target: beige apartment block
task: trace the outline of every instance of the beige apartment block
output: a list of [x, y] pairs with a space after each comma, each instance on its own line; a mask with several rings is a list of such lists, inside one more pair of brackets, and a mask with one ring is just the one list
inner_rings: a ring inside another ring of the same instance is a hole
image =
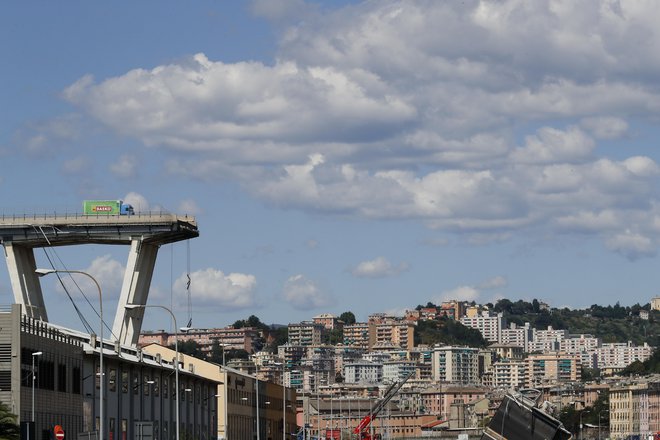
[[535, 354], [528, 356], [526, 360], [527, 364], [527, 376], [528, 380], [527, 387], [533, 387], [548, 384], [552, 384], [578, 381], [581, 376], [581, 366], [578, 355], [556, 352], [551, 353]]
[[344, 345], [355, 347], [368, 348], [369, 346], [369, 327], [368, 323], [357, 323], [349, 325], [345, 325], [343, 330], [344, 340]]
[[641, 435], [641, 438], [647, 438], [660, 431], [660, 377], [656, 376], [654, 378], [644, 379], [630, 383], [616, 385], [610, 388], [609, 398], [610, 402], [610, 437], [615, 438], [625, 438], [632, 435]]
[[310, 321], [304, 321], [299, 323], [290, 323], [288, 326], [288, 342], [290, 345], [313, 346], [321, 345], [323, 332], [325, 327], [321, 324]]
[[651, 310], [653, 310], [660, 311], [660, 296], [658, 296], [651, 299]]

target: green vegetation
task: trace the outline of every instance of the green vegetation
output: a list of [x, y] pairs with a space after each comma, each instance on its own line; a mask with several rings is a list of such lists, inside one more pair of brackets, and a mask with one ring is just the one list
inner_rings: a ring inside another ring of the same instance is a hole
[[485, 347], [487, 343], [478, 330], [467, 327], [463, 325], [459, 322], [449, 318], [444, 317], [439, 320], [435, 320], [419, 321], [414, 332], [414, 339], [415, 345], [422, 344], [430, 345], [440, 343], [455, 345], [465, 345], [473, 347]]
[[582, 423], [598, 426], [600, 415], [600, 420], [601, 426], [609, 426], [609, 402], [608, 393], [602, 393], [590, 408], [582, 409], [576, 409], [575, 404], [563, 406], [558, 418], [570, 432], [576, 433], [579, 431], [580, 419], [580, 414], [582, 414]]
[[18, 440], [20, 436], [20, 429], [16, 421], [17, 416], [12, 413], [9, 408], [4, 402], [0, 402], [0, 439], [14, 440]]
[[346, 325], [354, 324], [356, 323], [356, 319], [354, 314], [350, 311], [345, 311], [347, 312], [343, 312], [339, 317], [339, 321], [340, 320]]

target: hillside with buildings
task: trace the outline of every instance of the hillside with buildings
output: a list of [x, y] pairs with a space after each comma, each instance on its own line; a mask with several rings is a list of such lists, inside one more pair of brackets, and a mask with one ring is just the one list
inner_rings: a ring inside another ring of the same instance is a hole
[[[395, 423], [410, 423], [419, 435], [424, 431], [485, 426], [506, 391], [532, 388], [540, 390], [543, 398], [568, 427], [576, 425], [576, 417], [583, 417], [595, 426], [605, 422], [612, 435], [646, 430], [652, 432], [660, 431], [660, 406], [654, 406], [638, 418], [632, 419], [619, 410], [623, 398], [660, 400], [660, 381], [654, 377], [637, 378], [630, 373], [651, 373], [656, 364], [652, 361], [659, 332], [660, 314], [658, 302], [630, 307], [593, 305], [587, 310], [554, 309], [536, 300], [529, 302], [503, 299], [492, 305], [452, 301], [415, 307], [399, 317], [376, 312], [360, 323], [350, 311], [341, 315], [347, 322], [332, 314], [322, 314], [285, 326], [266, 326], [253, 316], [233, 326], [215, 329], [195, 329], [178, 337], [184, 341], [194, 341], [201, 356], [263, 380], [295, 388], [300, 396], [304, 417], [315, 417], [326, 427], [349, 429], [347, 415], [336, 404], [351, 402], [357, 408], [366, 400], [377, 400], [387, 386], [413, 374], [389, 406], [402, 419], [387, 426], [394, 434], [404, 428]], [[174, 335], [160, 332], [141, 335], [141, 343], [172, 345]], [[241, 352], [247, 355], [237, 357], [232, 354]], [[634, 389], [635, 395], [625, 394]]]

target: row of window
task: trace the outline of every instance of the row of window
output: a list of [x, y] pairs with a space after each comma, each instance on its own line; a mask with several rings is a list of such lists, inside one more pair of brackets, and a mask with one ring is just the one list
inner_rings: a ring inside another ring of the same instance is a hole
[[60, 356], [52, 356], [46, 353], [40, 355], [34, 356], [35, 350], [31, 350], [27, 348], [21, 348], [21, 386], [30, 387], [34, 386], [35, 388], [66, 393], [80, 394], [82, 381], [80, 361]]

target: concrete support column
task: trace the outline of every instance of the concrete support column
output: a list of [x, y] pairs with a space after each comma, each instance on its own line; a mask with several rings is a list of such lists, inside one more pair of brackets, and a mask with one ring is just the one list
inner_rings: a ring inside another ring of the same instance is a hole
[[14, 245], [11, 241], [3, 241], [9, 275], [16, 304], [20, 304], [24, 313], [28, 316], [37, 320], [48, 321], [48, 319], [40, 283], [35, 271], [36, 265], [33, 248]]
[[145, 308], [140, 308], [129, 310], [124, 305], [131, 304], [146, 305], [159, 246], [144, 243], [140, 237], [132, 240], [116, 314], [113, 326], [113, 334], [117, 336], [122, 345], [136, 346], [139, 337]]

